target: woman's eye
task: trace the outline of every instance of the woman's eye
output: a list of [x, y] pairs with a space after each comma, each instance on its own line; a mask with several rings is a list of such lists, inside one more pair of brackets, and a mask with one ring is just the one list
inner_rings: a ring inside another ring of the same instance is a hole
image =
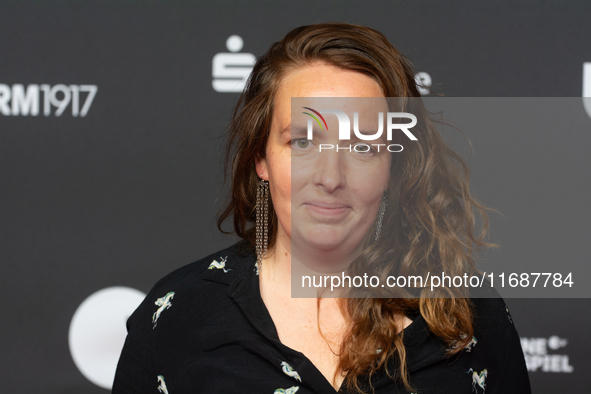
[[307, 139], [297, 139], [292, 141], [292, 145], [295, 145], [297, 148], [304, 149], [308, 148], [310, 144], [310, 141]]
[[369, 145], [364, 143], [361, 143], [354, 145], [353, 148], [354, 151], [359, 154], [369, 154], [374, 153], [374, 149]]

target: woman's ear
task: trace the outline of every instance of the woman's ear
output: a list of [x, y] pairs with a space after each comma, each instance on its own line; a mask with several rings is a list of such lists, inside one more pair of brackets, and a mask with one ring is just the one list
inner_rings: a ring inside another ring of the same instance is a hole
[[260, 157], [255, 160], [255, 164], [256, 172], [260, 179], [268, 181], [269, 179], [268, 172], [267, 163], [265, 158], [260, 158]]

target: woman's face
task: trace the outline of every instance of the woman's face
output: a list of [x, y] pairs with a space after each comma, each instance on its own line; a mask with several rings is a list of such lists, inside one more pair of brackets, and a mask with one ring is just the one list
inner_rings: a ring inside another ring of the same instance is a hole
[[[300, 248], [317, 253], [332, 253], [336, 251], [347, 256], [359, 250], [363, 239], [376, 219], [382, 195], [388, 184], [391, 154], [383, 149], [379, 153], [374, 150], [366, 153], [344, 150], [319, 150], [320, 143], [344, 146], [386, 143], [385, 136], [375, 141], [356, 140], [353, 131], [351, 141], [339, 141], [337, 116], [328, 114], [323, 116], [331, 133], [315, 124], [314, 137], [310, 142], [306, 138], [307, 115], [295, 116], [306, 110], [299, 108], [295, 109], [292, 123], [292, 97], [322, 98], [308, 101], [312, 108], [327, 109], [327, 98], [346, 97], [356, 98], [384, 97], [381, 88], [375, 80], [364, 74], [321, 63], [314, 63], [291, 71], [284, 76], [275, 97], [271, 128], [266, 150], [266, 157], [257, 162], [257, 172], [260, 178], [269, 181], [272, 199], [279, 223], [278, 242], [288, 241], [293, 254], [293, 248]], [[359, 125], [367, 125], [368, 134], [373, 134], [377, 128], [377, 112], [388, 112], [385, 100], [376, 99], [347, 101], [343, 106], [343, 99], [336, 99], [334, 104], [347, 113], [353, 126], [353, 112], [359, 112]], [[369, 148], [364, 146], [357, 149], [361, 151]]]

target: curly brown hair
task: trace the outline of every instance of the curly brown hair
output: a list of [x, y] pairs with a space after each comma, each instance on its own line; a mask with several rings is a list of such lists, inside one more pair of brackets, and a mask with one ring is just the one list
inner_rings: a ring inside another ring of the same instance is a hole
[[[349, 268], [351, 273], [366, 272], [367, 266], [378, 267], [381, 275], [424, 275], [429, 271], [455, 275], [474, 272], [473, 252], [490, 245], [484, 239], [488, 225], [486, 210], [469, 192], [469, 171], [462, 158], [446, 145], [421, 103], [411, 63], [380, 32], [366, 27], [342, 23], [326, 23], [295, 28], [275, 44], [257, 61], [244, 91], [240, 97], [229, 128], [226, 156], [226, 175], [231, 177], [231, 195], [217, 222], [221, 231], [224, 221], [232, 217], [235, 233], [255, 248], [255, 206], [258, 177], [255, 171], [255, 160], [264, 157], [271, 124], [275, 94], [283, 77], [293, 69], [314, 63], [321, 62], [368, 75], [377, 81], [386, 97], [413, 98], [413, 113], [424, 119], [423, 126], [412, 129], [421, 144], [410, 144], [392, 162], [391, 173], [399, 175], [391, 178], [388, 190], [388, 214], [384, 217], [382, 234], [387, 237], [386, 242], [368, 242], [362, 253]], [[371, 381], [371, 376], [379, 369], [394, 363], [396, 372], [392, 378], [401, 380], [408, 389], [412, 389], [406, 366], [406, 355], [401, 333], [397, 329], [401, 315], [420, 312], [431, 331], [449, 345], [449, 356], [459, 352], [473, 336], [473, 316], [471, 303], [466, 294], [454, 288], [441, 288], [438, 293], [430, 294], [424, 288], [419, 297], [411, 297], [404, 289], [396, 290], [384, 298], [343, 298], [340, 307], [350, 323], [340, 349], [339, 372], [347, 372], [347, 387], [362, 393], [362, 381]], [[269, 225], [269, 248], [273, 247], [277, 230], [277, 217], [273, 213]], [[477, 215], [481, 217], [481, 231], [475, 236]]]

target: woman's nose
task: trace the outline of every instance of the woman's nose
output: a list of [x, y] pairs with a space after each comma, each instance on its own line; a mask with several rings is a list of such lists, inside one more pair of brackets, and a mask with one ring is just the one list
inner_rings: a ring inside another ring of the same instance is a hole
[[314, 180], [316, 185], [324, 189], [328, 193], [332, 193], [340, 188], [344, 187], [346, 180], [344, 154], [345, 156], [348, 152], [331, 150], [327, 151], [318, 152], [317, 163]]

